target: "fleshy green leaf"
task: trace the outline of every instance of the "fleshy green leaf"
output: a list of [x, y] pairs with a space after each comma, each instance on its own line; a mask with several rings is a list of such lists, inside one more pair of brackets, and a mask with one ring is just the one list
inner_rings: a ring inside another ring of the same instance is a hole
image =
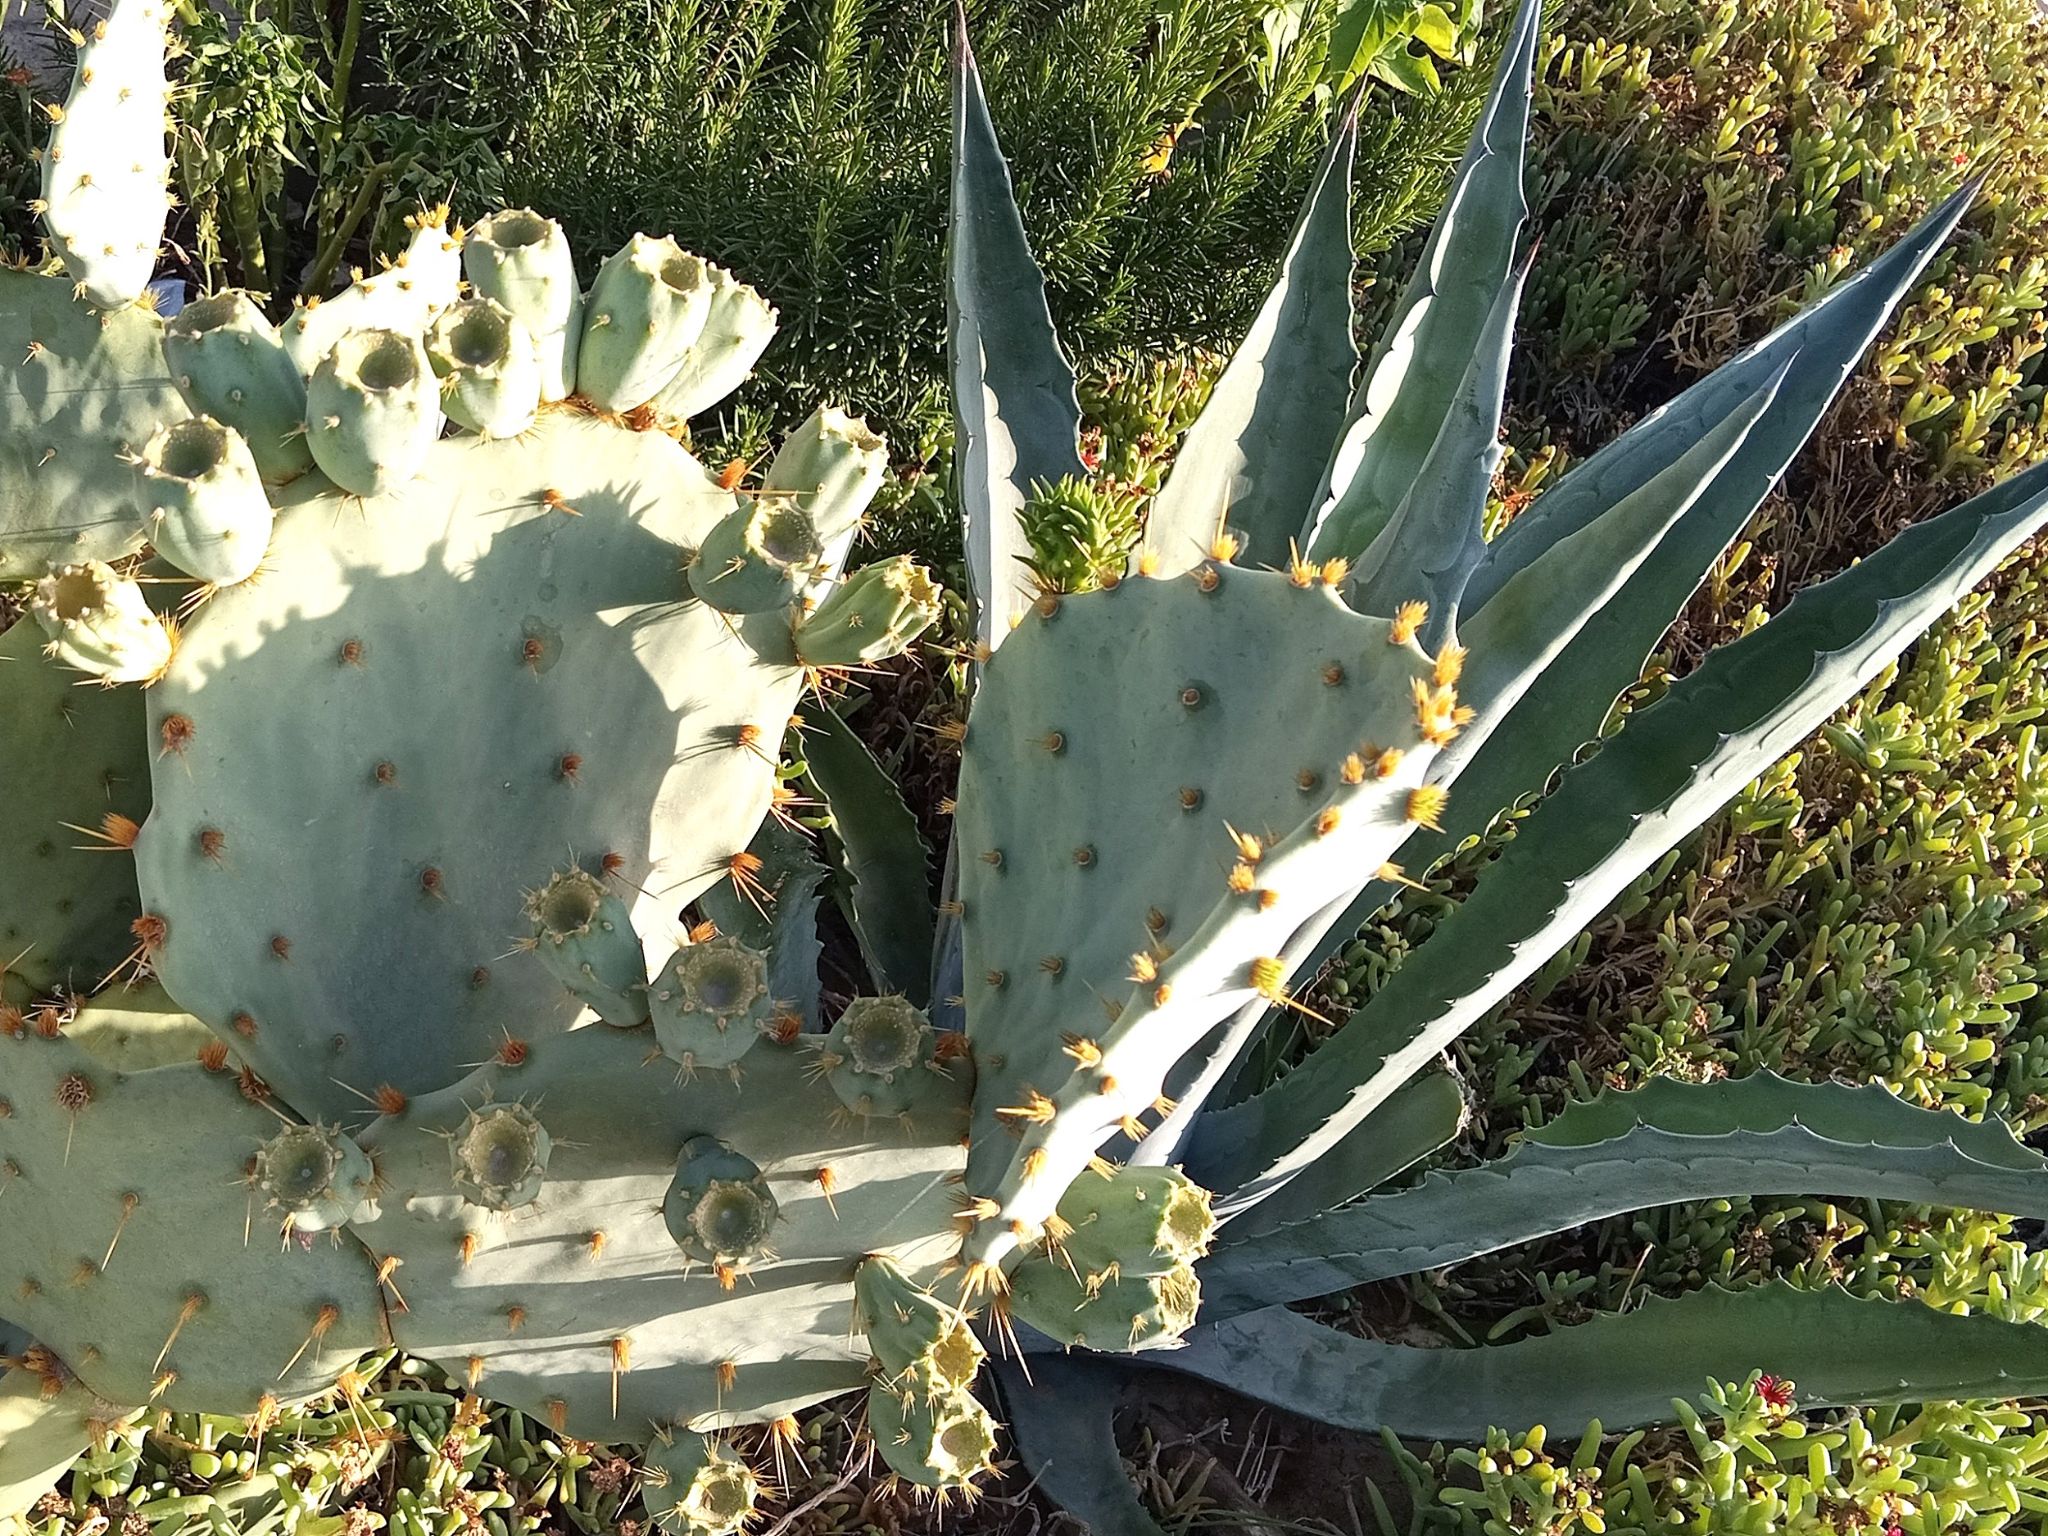
[[[1642, 495], [1677, 466], [1699, 438], [1781, 370], [1784, 374], [1771, 410], [1693, 498], [1682, 525], [1664, 537], [1616, 595], [1599, 608], [1482, 740], [1453, 743], [1453, 762], [1462, 762], [1441, 834], [1420, 830], [1404, 849], [1404, 863], [1417, 872], [1483, 829], [1501, 809], [1544, 786], [1550, 774], [1597, 734], [1615, 698], [1638, 679], [1643, 659], [1794, 457], [1867, 346], [1966, 211], [1972, 190], [1965, 190], [1937, 209], [1869, 266], [1847, 279], [1789, 322], [1608, 444], [1537, 501], [1495, 539], [1465, 588], [1464, 610], [1483, 615], [1494, 596], [1566, 538]], [[1309, 954], [1308, 969], [1319, 966], [1395, 893], [1385, 881], [1365, 888]]]
[[[1267, 1199], [1232, 1217], [1223, 1228], [1224, 1241], [1211, 1263], [1224, 1275], [1243, 1268], [1243, 1251], [1266, 1255], [1267, 1232], [1283, 1249], [1295, 1227], [1383, 1185], [1449, 1143], [1466, 1123], [1465, 1092], [1450, 1070], [1425, 1072], [1401, 1087], [1382, 1108]], [[1219, 1213], [1230, 1214], [1230, 1203], [1218, 1201]]]
[[1825, 719], [2048, 517], [2048, 465], [2041, 465], [1904, 532], [1861, 564], [1804, 592], [1762, 628], [1713, 653], [1589, 760], [1566, 773], [1557, 791], [1534, 811], [1468, 899], [1305, 1066], [1246, 1102], [1198, 1121], [1187, 1169], [1203, 1185], [1253, 1198], [1289, 1178], [1372, 1110], [1600, 913], [1635, 877]]
[[947, 254], [948, 358], [955, 422], [954, 467], [979, 641], [998, 647], [1029, 600], [1021, 557], [1029, 553], [1018, 518], [1034, 484], [1084, 474], [1078, 448], [1079, 412], [1073, 374], [1054, 333], [1039, 268], [1031, 255], [965, 28], [964, 13], [955, 8], [951, 201]]
[[1217, 1382], [1252, 1398], [1338, 1426], [1365, 1431], [1384, 1427], [1418, 1438], [1480, 1441], [1492, 1425], [1519, 1430], [1538, 1423], [1581, 1424], [1597, 1417], [1609, 1430], [1669, 1421], [1675, 1397], [1688, 1396], [1705, 1380], [1744, 1380], [1753, 1370], [1793, 1379], [1803, 1405], [1891, 1404], [1953, 1399], [2006, 1400], [2048, 1392], [2048, 1329], [1981, 1314], [1953, 1315], [1919, 1303], [1858, 1299], [1839, 1289], [1804, 1291], [1775, 1284], [1737, 1292], [1712, 1287], [1673, 1299], [1654, 1297], [1629, 1313], [1600, 1315], [1588, 1323], [1507, 1344], [1474, 1348], [1415, 1348], [1348, 1336], [1277, 1307], [1197, 1331], [1186, 1349], [1148, 1357], [1155, 1364]]
[[1161, 574], [1179, 573], [1206, 557], [1227, 506], [1229, 526], [1244, 540], [1240, 557], [1250, 564], [1281, 566], [1318, 485], [1318, 463], [1343, 423], [1345, 393], [1358, 358], [1351, 337], [1351, 178], [1357, 130], [1357, 103], [1354, 95], [1304, 202], [1275, 286], [1178, 450], [1173, 470], [1149, 510], [1145, 546], [1159, 558]]
[[835, 711], [820, 710], [816, 730], [805, 738], [804, 751], [810, 780], [831, 812], [851, 881], [851, 917], [867, 965], [884, 988], [902, 993], [920, 1007], [928, 1001], [934, 926], [928, 879], [929, 855], [915, 820], [887, 774]]
[[1999, 1121], [1972, 1123], [1951, 1112], [1908, 1105], [1878, 1085], [1802, 1084], [1766, 1073], [1708, 1085], [1664, 1080], [1574, 1106], [1492, 1164], [1431, 1174], [1411, 1189], [1381, 1195], [1236, 1243], [1234, 1227], [1203, 1267], [1205, 1316], [1221, 1316], [1334, 1292], [1351, 1286], [1451, 1264], [1626, 1211], [1674, 1202], [1765, 1195], [1830, 1195], [1997, 1211], [2037, 1219], [2048, 1216], [2048, 1162], [2016, 1141]]
[[[1541, 0], [1523, 0], [1477, 129], [1424, 251], [1350, 402], [1345, 427], [1324, 475], [1301, 540], [1318, 560], [1339, 556], [1353, 560], [1371, 544], [1406, 494], [1449, 413], [1500, 289], [1509, 281], [1516, 241], [1526, 210], [1522, 181], [1532, 73], [1539, 31]], [[1419, 72], [1426, 60], [1404, 55]]]
[[992, 1362], [1016, 1453], [1031, 1482], [1065, 1511], [1085, 1523], [1092, 1536], [1162, 1536], [1162, 1532], [1136, 1496], [1118, 1453], [1113, 1424], [1122, 1377], [1115, 1364], [1079, 1356], [1046, 1354], [1032, 1357], [1028, 1372], [1007, 1359]]

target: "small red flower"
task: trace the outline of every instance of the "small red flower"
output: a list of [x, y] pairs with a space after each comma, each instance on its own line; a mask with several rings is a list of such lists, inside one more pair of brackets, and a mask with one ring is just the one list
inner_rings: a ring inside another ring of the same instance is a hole
[[1759, 1395], [1770, 1405], [1781, 1409], [1792, 1406], [1794, 1382], [1765, 1373], [1758, 1379], [1757, 1388]]

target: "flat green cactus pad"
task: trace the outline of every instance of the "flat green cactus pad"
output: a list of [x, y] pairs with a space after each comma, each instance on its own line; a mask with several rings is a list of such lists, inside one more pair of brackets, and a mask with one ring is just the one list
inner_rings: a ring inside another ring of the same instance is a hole
[[[492, 1065], [446, 1091], [420, 1097], [361, 1134], [384, 1179], [379, 1216], [352, 1228], [380, 1261], [398, 1258], [392, 1325], [400, 1345], [569, 1434], [596, 1439], [643, 1438], [656, 1427], [710, 1428], [772, 1417], [862, 1384], [868, 1356], [853, 1330], [854, 1273], [865, 1254], [890, 1253], [915, 1280], [928, 1284], [958, 1248], [952, 1226], [966, 1117], [966, 1082], [926, 1069], [908, 1117], [864, 1122], [843, 1112], [806, 1051], [763, 1040], [746, 1058], [738, 1084], [722, 1071], [683, 1078], [642, 1028], [590, 1028], [532, 1045], [519, 1065]], [[670, 1235], [661, 1208], [686, 1140], [713, 1136], [759, 1167], [779, 1210], [764, 1256], [724, 1276], [689, 1260]], [[531, 1203], [499, 1215], [465, 1202], [452, 1180], [450, 1137], [476, 1105], [519, 1101], [543, 1123], [553, 1141], [545, 1178]]]
[[[1384, 861], [1429, 805], [1409, 798], [1434, 750], [1422, 733], [1421, 712], [1452, 707], [1412, 635], [1414, 625], [1352, 613], [1313, 570], [1290, 575], [1207, 564], [1174, 579], [1131, 579], [1100, 593], [1041, 600], [988, 666], [966, 739], [958, 819], [969, 1029], [980, 1074], [969, 1185], [980, 1196], [1012, 1192], [1035, 1148], [1054, 1141], [1045, 1190], [1027, 1208], [1006, 1206], [989, 1225], [1038, 1220], [1123, 1114], [1144, 1114], [1174, 1058], [1280, 975], [1249, 979], [1253, 960], [1277, 955], [1316, 892]], [[1120, 1063], [1100, 1068], [1092, 1054], [1151, 1015], [1166, 1023], [1168, 1001], [1179, 1016]], [[1056, 1132], [1044, 1095], [1083, 1110], [1071, 1132]], [[1025, 1133], [1023, 1144], [1000, 1129], [1006, 1117]], [[1311, 829], [1326, 815], [1330, 833], [1318, 843]]]
[[[128, 929], [139, 911], [132, 862], [120, 849], [95, 848], [95, 838], [74, 828], [99, 828], [109, 813], [140, 820], [148, 808], [148, 771], [143, 700], [135, 688], [108, 690], [43, 656], [44, 634], [33, 620], [24, 616], [0, 637], [0, 720], [4, 720], [8, 748], [0, 756], [0, 862], [0, 956], [5, 1000], [19, 1005], [57, 989], [91, 991], [135, 943]], [[0, 506], [5, 504], [4, 472], [0, 472]], [[0, 440], [0, 463], [9, 450]]]
[[0, 436], [0, 580], [40, 576], [47, 565], [90, 558], [112, 559], [141, 548], [144, 526], [133, 472], [124, 455], [139, 453], [157, 426], [189, 414], [161, 358], [162, 324], [153, 311], [135, 306], [102, 313], [73, 298], [69, 278], [0, 269], [0, 417], [8, 426]]
[[76, 1383], [47, 1382], [32, 1370], [0, 1368], [0, 1523], [27, 1515], [42, 1496], [54, 1489], [67, 1470], [119, 1418], [121, 1410], [103, 1403]]
[[375, 1275], [361, 1246], [324, 1237], [282, 1244], [260, 1196], [241, 1197], [248, 1161], [280, 1121], [236, 1073], [191, 1063], [128, 1075], [105, 1066], [73, 1041], [28, 1028], [0, 1038], [0, 1086], [9, 1110], [0, 1119], [0, 1312], [42, 1341], [92, 1390], [110, 1401], [237, 1413], [254, 1411], [267, 1393], [286, 1400], [331, 1388], [338, 1372], [384, 1337]]
[[214, 1038], [210, 1030], [171, 1000], [160, 984], [145, 982], [131, 986], [105, 989], [65, 1027], [66, 1037], [85, 1049], [103, 1064], [131, 1074], [161, 1066], [193, 1062]]
[[266, 565], [254, 580], [215, 596], [187, 625], [171, 672], [149, 692], [155, 806], [136, 849], [144, 907], [167, 925], [157, 965], [171, 995], [216, 1029], [302, 1113], [337, 1118], [387, 1082], [408, 1094], [438, 1088], [490, 1057], [506, 1037], [535, 1040], [567, 1028], [578, 1007], [534, 956], [518, 953], [524, 895], [572, 859], [615, 882], [648, 945], [665, 954], [683, 904], [726, 872], [769, 808], [775, 750], [801, 686], [786, 614], [733, 620], [690, 598], [681, 565], [733, 500], [673, 441], [557, 410], [516, 440], [438, 442], [421, 477], [386, 497], [346, 498], [309, 476], [286, 492]]

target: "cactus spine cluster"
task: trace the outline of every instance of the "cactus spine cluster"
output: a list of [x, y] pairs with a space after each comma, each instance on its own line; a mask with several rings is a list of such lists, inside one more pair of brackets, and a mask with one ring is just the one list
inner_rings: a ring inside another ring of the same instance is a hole
[[[393, 262], [274, 326], [251, 295], [205, 295], [166, 328], [136, 301], [131, 239], [52, 199], [53, 272], [0, 272], [0, 340], [26, 354], [0, 401], [0, 573], [34, 583], [0, 686], [23, 745], [0, 758], [1, 834], [34, 873], [0, 893], [0, 1317], [35, 1337], [22, 1367], [59, 1382], [49, 1435], [158, 1410], [252, 1415], [347, 1385], [368, 1353], [401, 1348], [569, 1436], [648, 1443], [648, 1508], [677, 1533], [742, 1529], [764, 1486], [719, 1432], [862, 1390], [878, 1455], [914, 1486], [965, 1490], [995, 1464], [989, 1377], [1023, 1430], [1072, 1349], [1131, 1354], [1355, 1421], [1382, 1408], [1360, 1348], [1284, 1303], [1534, 1236], [1522, 1184], [1567, 1185], [1580, 1221], [1658, 1192], [1610, 1179], [1633, 1155], [1686, 1192], [1829, 1187], [2046, 1214], [2035, 1153], [1925, 1110], [1754, 1081], [1713, 1099], [1596, 1108], [1559, 1148], [1388, 1196], [1367, 1191], [1446, 1139], [1442, 1048], [2048, 517], [2048, 473], [2029, 472], [1922, 526], [1707, 661], [1582, 765], [1571, 761], [1672, 614], [1787, 463], [1855, 356], [1964, 211], [1959, 199], [1756, 349], [1605, 449], [1490, 544], [1482, 537], [1518, 283], [1521, 146], [1539, 17], [1528, 0], [1421, 274], [1353, 387], [1348, 120], [1318, 174], [1274, 294], [1198, 420], [1127, 561], [1124, 523], [1079, 495], [1075, 400], [963, 37], [957, 60], [950, 338], [976, 652], [947, 900], [928, 973], [862, 938], [877, 986], [820, 1018], [815, 924], [778, 756], [805, 690], [902, 651], [941, 611], [928, 576], [903, 559], [845, 572], [887, 451], [856, 417], [825, 407], [789, 434], [757, 482], [709, 475], [681, 441], [762, 352], [776, 315], [754, 290], [663, 237], [637, 236], [580, 291], [567, 237], [523, 208], [464, 232], [430, 209]], [[1559, 768], [1559, 786], [1433, 939], [1308, 1064], [1224, 1103], [1217, 1091], [1334, 930]], [[66, 124], [147, 169], [162, 125], [81, 75]], [[163, 30], [146, 0], [117, 0], [98, 50], [144, 85], [162, 73]], [[2048, 1363], [1976, 1325], [1957, 1348], [2019, 1348], [2010, 1371], [2048, 1389]], [[1039, 1355], [1035, 1377], [986, 1356], [980, 1329]], [[0, 1491], [47, 1476], [44, 1433], [29, 1466], [0, 1457]], [[834, 806], [851, 851], [866, 805]]]

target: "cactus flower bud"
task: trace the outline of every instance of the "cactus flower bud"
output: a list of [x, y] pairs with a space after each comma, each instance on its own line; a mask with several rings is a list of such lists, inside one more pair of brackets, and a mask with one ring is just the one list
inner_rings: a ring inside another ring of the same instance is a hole
[[939, 592], [926, 570], [903, 555], [870, 564], [847, 578], [796, 630], [795, 645], [800, 659], [815, 668], [877, 662], [900, 654], [940, 616]]
[[273, 515], [250, 447], [236, 431], [209, 417], [199, 416], [159, 428], [145, 448], [138, 471], [146, 510], [144, 530], [160, 554], [191, 576], [219, 586], [231, 586], [249, 578], [261, 563], [272, 531]]
[[30, 609], [49, 640], [48, 651], [64, 664], [100, 677], [107, 684], [153, 681], [170, 663], [173, 645], [169, 630], [148, 605], [137, 582], [117, 575], [105, 562], [95, 560], [55, 567], [37, 584]]

